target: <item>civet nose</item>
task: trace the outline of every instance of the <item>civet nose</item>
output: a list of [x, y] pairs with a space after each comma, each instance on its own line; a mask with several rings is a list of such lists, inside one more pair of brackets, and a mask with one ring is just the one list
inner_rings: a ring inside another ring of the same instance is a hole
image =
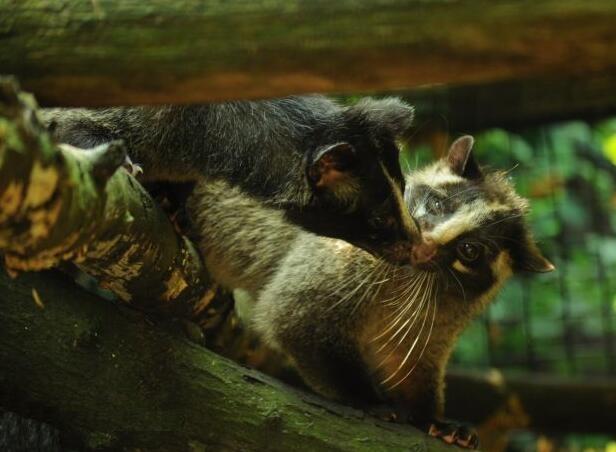
[[412, 259], [412, 264], [421, 264], [428, 263], [436, 255], [437, 249], [437, 244], [433, 241], [429, 239], [425, 239], [425, 240], [418, 244], [414, 245], [411, 253]]

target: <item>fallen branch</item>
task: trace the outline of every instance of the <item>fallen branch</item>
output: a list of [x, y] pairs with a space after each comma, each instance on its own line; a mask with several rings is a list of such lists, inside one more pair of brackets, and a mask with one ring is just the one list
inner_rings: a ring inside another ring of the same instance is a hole
[[190, 318], [198, 317], [211, 300], [213, 293], [198, 252], [186, 238], [177, 234], [168, 218], [136, 180], [124, 170], [117, 170], [124, 162], [126, 154], [122, 143], [113, 143], [88, 151], [54, 144], [36, 117], [36, 105], [32, 97], [19, 93], [11, 79], [0, 79], [0, 247], [8, 270], [12, 272], [47, 269], [68, 261], [75, 263], [82, 270], [98, 279], [102, 286], [111, 290], [124, 301], [138, 307]]
[[[452, 452], [452, 448], [419, 432], [412, 427], [384, 423], [365, 416], [361, 412], [329, 403], [314, 396], [288, 388], [257, 372], [246, 369], [174, 334], [162, 325], [152, 326], [139, 314], [104, 303], [53, 273], [25, 274], [13, 280], [0, 273], [0, 405], [27, 416], [35, 417], [61, 428], [65, 447], [117, 450], [123, 449], [168, 450], [381, 451], [403, 450]], [[33, 291], [39, 294], [39, 302], [33, 301]]]

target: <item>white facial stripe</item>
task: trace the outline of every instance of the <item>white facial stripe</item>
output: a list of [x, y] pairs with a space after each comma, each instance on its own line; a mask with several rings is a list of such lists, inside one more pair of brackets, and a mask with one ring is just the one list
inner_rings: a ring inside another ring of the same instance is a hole
[[463, 265], [461, 261], [457, 259], [456, 259], [452, 265], [453, 268], [459, 272], [468, 274], [473, 272], [470, 269]]
[[[454, 212], [452, 216], [445, 221], [436, 225], [432, 231], [424, 231], [424, 236], [433, 240], [440, 245], [444, 245], [454, 240], [462, 234], [478, 228], [492, 215], [496, 212], [510, 212], [511, 208], [495, 200], [477, 199], [462, 206]], [[440, 161], [425, 169], [407, 176], [407, 188], [406, 199], [408, 204], [412, 205], [414, 200], [418, 204], [413, 214], [418, 219], [427, 214], [425, 202], [422, 195], [416, 193], [416, 186], [421, 185], [427, 185], [431, 189], [445, 196], [449, 196], [446, 185], [464, 182], [465, 179], [451, 172], [446, 163]]]
[[496, 202], [487, 203], [482, 199], [478, 199], [461, 207], [448, 219], [442, 223], [438, 224], [432, 231], [427, 231], [431, 239], [442, 245], [449, 243], [465, 232], [471, 231], [479, 227], [492, 215], [496, 212], [505, 212], [511, 210], [506, 206]]
[[437, 187], [443, 185], [463, 182], [464, 178], [453, 173], [451, 171], [447, 165], [440, 161], [425, 169], [412, 174], [412, 182], [415, 184], [427, 185], [431, 187]]
[[442, 197], [446, 197], [447, 195], [447, 190], [437, 185], [430, 187], [430, 194], [436, 193]]
[[459, 235], [477, 228], [488, 215], [490, 212], [487, 208], [486, 203], [482, 200], [477, 200], [469, 204], [465, 205], [456, 211], [452, 217], [439, 224], [431, 231], [427, 232], [426, 235], [440, 245], [444, 245], [456, 239]]

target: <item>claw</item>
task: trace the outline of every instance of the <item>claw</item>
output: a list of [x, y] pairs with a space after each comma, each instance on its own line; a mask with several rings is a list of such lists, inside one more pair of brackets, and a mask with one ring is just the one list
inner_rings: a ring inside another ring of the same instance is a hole
[[124, 162], [123, 166], [133, 177], [137, 177], [144, 172], [142, 167], [138, 164], [133, 163], [130, 157], [127, 155]]
[[479, 443], [477, 434], [466, 426], [454, 423], [437, 421], [430, 424], [428, 431], [429, 435], [440, 439], [449, 444], [454, 444], [461, 447], [469, 449], [476, 449]]

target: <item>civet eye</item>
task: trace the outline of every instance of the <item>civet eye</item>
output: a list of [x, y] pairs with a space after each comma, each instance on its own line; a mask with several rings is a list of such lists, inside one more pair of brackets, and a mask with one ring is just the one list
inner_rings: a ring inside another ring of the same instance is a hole
[[480, 252], [480, 248], [475, 244], [467, 242], [463, 242], [457, 245], [457, 253], [459, 257], [463, 260], [467, 262], [472, 262], [478, 259]]
[[434, 215], [438, 215], [442, 213], [443, 211], [443, 204], [441, 200], [434, 198], [430, 198], [427, 204], [427, 207], [429, 212]]

